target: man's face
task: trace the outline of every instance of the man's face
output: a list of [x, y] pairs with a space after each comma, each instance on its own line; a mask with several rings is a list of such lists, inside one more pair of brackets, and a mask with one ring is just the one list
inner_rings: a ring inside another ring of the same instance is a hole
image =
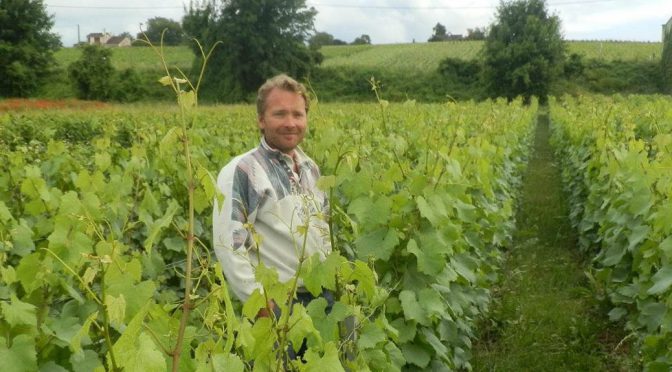
[[273, 88], [267, 96], [264, 113], [258, 119], [259, 128], [263, 130], [266, 141], [269, 146], [285, 153], [290, 154], [303, 140], [307, 126], [307, 116], [304, 98], [300, 94], [277, 88]]

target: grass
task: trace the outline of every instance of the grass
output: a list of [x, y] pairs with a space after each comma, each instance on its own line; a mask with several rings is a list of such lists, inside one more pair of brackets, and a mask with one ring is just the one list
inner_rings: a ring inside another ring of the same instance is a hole
[[[478, 53], [483, 45], [483, 41], [449, 41], [432, 43], [425, 42], [397, 44], [324, 46], [321, 51], [325, 57], [323, 67], [341, 67], [384, 68], [396, 70], [413, 70], [424, 71], [436, 69], [441, 60], [450, 57], [470, 60], [478, 57]], [[589, 58], [611, 61], [615, 60], [638, 61], [660, 60], [662, 49], [662, 43], [600, 41], [568, 41], [568, 49], [569, 53], [577, 53]], [[120, 69], [133, 68], [139, 70], [154, 70], [162, 68], [150, 47], [113, 48], [113, 63], [115, 68]], [[194, 56], [190, 48], [186, 46], [165, 47], [169, 64], [185, 69], [190, 69]], [[59, 66], [65, 67], [79, 58], [81, 50], [77, 48], [62, 48], [55, 54]]]
[[[368, 81], [373, 76], [383, 84], [383, 94], [386, 100], [399, 101], [414, 99], [425, 102], [443, 102], [447, 100], [479, 100], [485, 96], [484, 88], [477, 79], [467, 83], [439, 75], [438, 68], [440, 62], [449, 57], [475, 61], [483, 45], [483, 41], [447, 41], [398, 44], [325, 46], [321, 50], [325, 57], [321, 67], [311, 73], [310, 82], [320, 98], [326, 101], [365, 101], [373, 99]], [[554, 87], [553, 95], [593, 93], [609, 94], [620, 93], [652, 94], [660, 92], [661, 71], [659, 65], [662, 43], [627, 42], [571, 41], [568, 45], [569, 52], [584, 55], [585, 74], [577, 78], [563, 80]], [[112, 63], [119, 72], [130, 67], [140, 74], [149, 91], [143, 98], [148, 101], [165, 99], [165, 95], [158, 90], [155, 82], [164, 75], [159, 59], [149, 47], [113, 48]], [[66, 67], [79, 58], [82, 50], [75, 48], [63, 48], [55, 54], [60, 71], [54, 79], [44, 86], [37, 95], [42, 98], [72, 98], [77, 95], [67, 75]], [[191, 67], [194, 56], [188, 46], [165, 47], [167, 61], [170, 67], [176, 66], [188, 73]]]
[[[141, 71], [153, 70], [162, 70], [163, 68], [159, 59], [151, 48], [147, 47], [129, 47], [127, 48], [112, 48], [112, 62], [115, 69], [120, 70], [131, 68]], [[176, 66], [180, 68], [187, 72], [191, 67], [194, 55], [190, 48], [186, 46], [168, 46], [164, 47], [165, 53], [169, 66]], [[72, 47], [74, 48], [63, 48], [56, 52], [55, 56], [59, 66], [64, 68], [81, 57], [81, 49]]]
[[[441, 60], [449, 57], [470, 60], [478, 58], [478, 54], [483, 45], [483, 41], [446, 41], [448, 42], [393, 44], [366, 46], [325, 46], [320, 50], [325, 56], [324, 67], [382, 67], [403, 70], [421, 70], [436, 69]], [[662, 53], [662, 43], [656, 42], [578, 41], [567, 41], [568, 53], [577, 53], [587, 59], [597, 59], [607, 61], [659, 61]]]
[[575, 53], [585, 56], [585, 58], [609, 61], [660, 61], [662, 53], [663, 46], [661, 42], [629, 42], [625, 41], [621, 42], [611, 41], [570, 41], [568, 44], [568, 52]]
[[529, 164], [522, 196], [522, 203], [517, 215], [518, 231], [508, 255], [501, 285], [495, 293], [496, 302], [490, 319], [485, 322], [479, 341], [475, 344], [473, 365], [475, 371], [628, 371], [640, 369], [627, 343], [619, 343], [626, 337], [621, 325], [608, 323], [606, 307], [597, 298], [584, 272], [586, 265], [576, 247], [576, 235], [570, 226], [560, 184], [559, 170], [555, 166], [548, 140], [548, 118], [541, 114], [535, 140], [535, 153]]
[[[440, 61], [448, 57], [464, 59], [474, 59], [484, 43], [480, 41], [446, 41], [448, 42], [424, 43], [396, 44], [375, 45], [371, 47], [351, 50], [352, 46], [327, 46], [323, 47], [325, 55], [324, 67], [350, 67], [369, 68], [374, 67], [401, 70], [419, 70], [423, 71], [434, 70], [439, 66]], [[334, 52], [340, 48], [344, 48], [348, 51], [340, 55]]]

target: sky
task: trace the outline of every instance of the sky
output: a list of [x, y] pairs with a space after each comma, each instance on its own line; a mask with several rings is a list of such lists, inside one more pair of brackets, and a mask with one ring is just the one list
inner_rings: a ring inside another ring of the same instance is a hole
[[[499, 0], [418, 0], [412, 1], [390, 0], [306, 0], [307, 5], [315, 8], [318, 12], [315, 21], [315, 30], [331, 33], [335, 38], [350, 42], [362, 34], [369, 35], [373, 44], [424, 42], [431, 36], [433, 27], [439, 22], [452, 34], [466, 34], [468, 28], [486, 27], [494, 21]], [[549, 13], [558, 15], [561, 20], [563, 37], [568, 40], [594, 40], [661, 41], [661, 26], [672, 17], [672, 0], [546, 0]], [[114, 35], [125, 32], [135, 35], [139, 32], [140, 26], [149, 19], [158, 16], [180, 21], [189, 2], [180, 0], [44, 0], [48, 13], [54, 16], [55, 24], [51, 31], [60, 35], [64, 46], [71, 46], [79, 40], [84, 41], [89, 33], [108, 32]]]

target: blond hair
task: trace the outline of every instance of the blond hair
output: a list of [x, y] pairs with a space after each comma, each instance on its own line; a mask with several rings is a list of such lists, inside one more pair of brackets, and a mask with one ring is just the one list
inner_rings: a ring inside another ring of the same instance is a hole
[[269, 79], [259, 88], [256, 101], [257, 107], [257, 112], [258, 116], [262, 116], [266, 108], [266, 101], [268, 96], [273, 89], [276, 88], [299, 94], [304, 99], [306, 114], [309, 109], [309, 101], [307, 91], [304, 85], [285, 74], [279, 74]]

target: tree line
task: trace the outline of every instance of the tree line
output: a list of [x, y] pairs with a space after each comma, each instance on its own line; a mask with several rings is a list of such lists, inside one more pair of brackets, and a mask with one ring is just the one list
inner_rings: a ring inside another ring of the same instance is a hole
[[663, 36], [663, 48], [661, 65], [662, 69], [662, 73], [664, 88], [664, 92], [668, 94], [672, 94], [672, 30], [666, 30]]
[[[135, 44], [160, 43], [174, 45], [188, 42], [195, 55], [194, 67], [201, 65], [201, 49], [208, 50], [216, 45], [200, 93], [202, 100], [218, 102], [234, 102], [249, 101], [257, 87], [268, 77], [283, 72], [301, 79], [314, 75], [323, 58], [319, 50], [322, 46], [347, 44], [328, 33], [315, 31], [314, 24], [317, 11], [303, 0], [196, 0], [190, 2], [181, 23], [161, 17], [148, 19], [144, 32], [138, 34]], [[479, 61], [445, 60], [439, 69], [439, 73], [480, 84], [488, 97], [505, 97], [509, 100], [521, 95], [528, 101], [535, 96], [545, 99], [553, 82], [564, 76], [580, 73], [584, 65], [580, 56], [567, 56], [558, 16], [549, 14], [544, 0], [514, 0], [501, 2], [497, 9], [494, 22], [487, 27], [469, 29], [466, 36], [452, 34], [439, 22], [433, 28], [429, 42], [455, 40], [485, 40]], [[58, 36], [50, 32], [54, 19], [47, 14], [43, 0], [1, 0], [0, 5], [0, 77], [5, 84], [0, 85], [0, 97], [29, 97], [53, 74], [55, 64], [53, 54], [61, 45]], [[106, 75], [110, 81], [101, 81], [100, 74], [93, 71], [94, 65], [101, 71], [109, 71], [109, 52], [89, 50], [83, 53], [81, 59], [67, 70], [80, 99], [129, 99], [128, 91], [142, 94], [134, 85], [139, 77], [131, 70]], [[362, 34], [349, 44], [371, 44], [370, 35]], [[670, 58], [663, 58], [663, 70], [670, 76]], [[670, 55], [668, 47], [665, 56]]]
[[428, 40], [428, 42], [435, 42], [455, 40], [485, 40], [487, 33], [487, 28], [484, 27], [468, 28], [466, 37], [460, 34], [453, 34], [447, 31], [447, 29], [442, 23], [437, 23], [432, 30], [433, 31], [432, 35]]

